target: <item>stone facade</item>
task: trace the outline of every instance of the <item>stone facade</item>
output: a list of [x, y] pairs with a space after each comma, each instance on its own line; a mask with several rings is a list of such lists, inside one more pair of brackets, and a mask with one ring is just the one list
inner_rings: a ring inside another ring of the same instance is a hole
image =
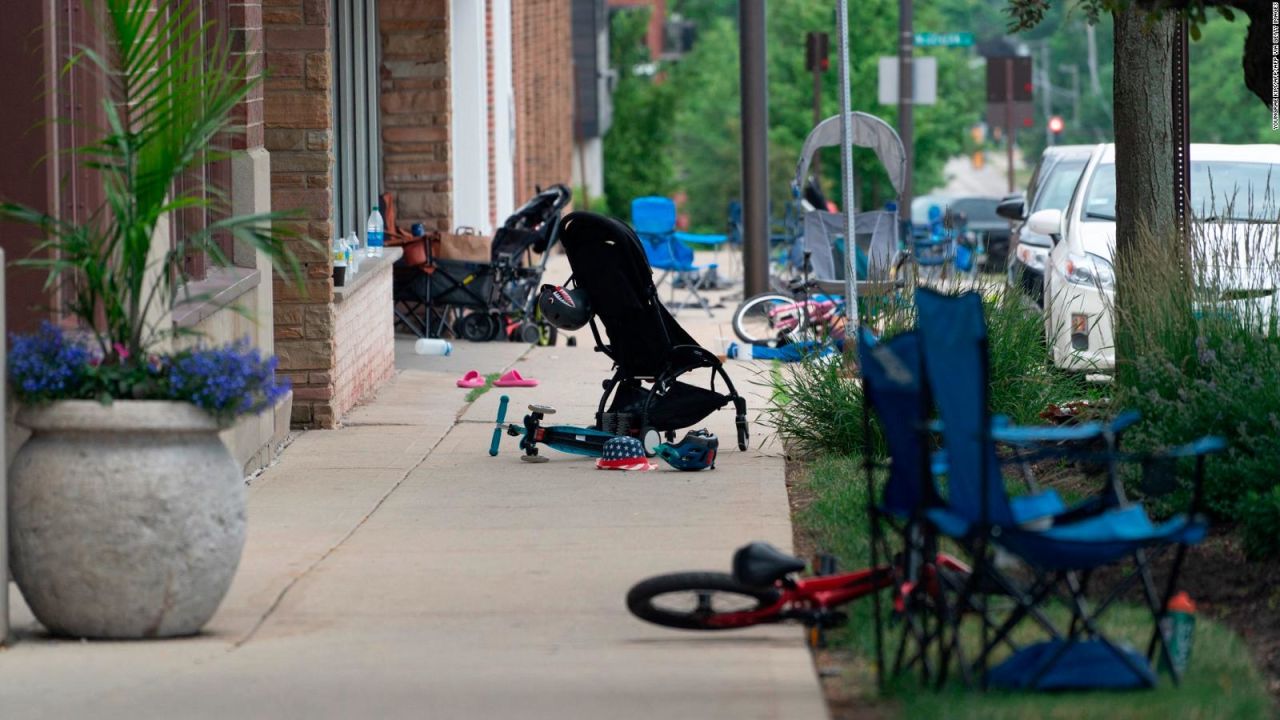
[[304, 271], [303, 285], [274, 277], [275, 345], [281, 371], [294, 383], [295, 393], [292, 420], [295, 425], [333, 427], [339, 417], [333, 406], [334, 324], [332, 267], [328, 249], [333, 237], [332, 171], [331, 27], [328, 0], [266, 0], [262, 8], [267, 77], [264, 102], [265, 144], [272, 156], [272, 205], [276, 210], [297, 214], [290, 223], [300, 240], [292, 245]]
[[385, 188], [396, 197], [398, 217], [424, 223], [428, 230], [449, 230], [451, 226], [449, 52], [449, 0], [379, 0], [379, 22], [382, 35], [381, 91], [381, 118]]
[[[465, 153], [453, 146], [450, 134], [450, 21], [448, 0], [380, 0], [380, 25], [382, 32], [382, 130], [386, 188], [396, 196], [398, 216], [408, 222], [423, 222], [429, 231], [453, 229], [451, 176], [453, 163], [480, 161], [478, 152]], [[573, 102], [572, 48], [570, 0], [511, 0], [511, 13], [516, 142], [514, 206], [518, 206], [534, 194], [536, 187], [571, 181]], [[490, 221], [496, 226], [506, 219], [497, 215], [495, 151], [493, 2], [486, 4], [486, 95], [490, 108], [484, 162], [488, 163]]]
[[[341, 295], [335, 309], [335, 357], [332, 386], [334, 390], [332, 405], [339, 418], [394, 374], [395, 344], [392, 317], [388, 300], [391, 296], [392, 272], [389, 257], [374, 265], [367, 259], [361, 269], [361, 275], [368, 273], [357, 285]], [[323, 378], [315, 377], [314, 387], [318, 390], [324, 388]], [[398, 248], [389, 248], [388, 253], [398, 254]]]
[[512, 5], [514, 82], [516, 109], [516, 158], [515, 189], [517, 206], [533, 195], [536, 187], [570, 182], [572, 171], [574, 97], [573, 90], [572, 25], [570, 0], [514, 0]]

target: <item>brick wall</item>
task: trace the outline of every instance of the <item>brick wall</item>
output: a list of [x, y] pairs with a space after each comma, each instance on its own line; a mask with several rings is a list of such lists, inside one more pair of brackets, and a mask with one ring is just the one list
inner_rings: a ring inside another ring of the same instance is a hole
[[449, 0], [379, 0], [379, 22], [382, 35], [381, 92], [383, 155], [385, 188], [396, 196], [397, 214], [405, 226], [420, 221], [430, 230], [449, 230], [451, 226], [449, 40]]
[[516, 157], [515, 190], [517, 205], [535, 193], [535, 186], [546, 187], [555, 183], [571, 182], [573, 101], [571, 0], [513, 0], [513, 62], [516, 115]]
[[292, 248], [303, 265], [305, 280], [303, 288], [275, 276], [274, 295], [275, 344], [280, 370], [294, 382], [293, 424], [331, 428], [337, 420], [333, 405], [334, 316], [331, 260], [328, 250], [333, 236], [331, 124], [331, 32], [328, 0], [262, 0], [267, 78], [264, 89], [265, 146], [271, 153], [273, 209], [296, 213], [297, 219], [289, 223], [299, 236], [313, 240], [315, 247], [297, 241]]
[[391, 296], [392, 271], [390, 263], [383, 262], [370, 272], [375, 273], [335, 306], [335, 327], [334, 331], [336, 355], [333, 372], [333, 386], [336, 392], [331, 399], [334, 412], [340, 417], [394, 374], [394, 345], [393, 318], [388, 300]]
[[[245, 59], [245, 79], [256, 80], [261, 77], [264, 65], [263, 46], [262, 8], [260, 0], [234, 0], [228, 6], [230, 26], [229, 37], [234, 59]], [[232, 123], [244, 129], [230, 137], [231, 145], [235, 150], [262, 147], [264, 143], [263, 89], [260, 83], [251, 88], [245, 100], [238, 104], [232, 116]]]

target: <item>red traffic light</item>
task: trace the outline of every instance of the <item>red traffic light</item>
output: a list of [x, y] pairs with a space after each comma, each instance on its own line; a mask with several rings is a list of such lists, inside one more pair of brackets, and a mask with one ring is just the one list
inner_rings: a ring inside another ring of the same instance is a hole
[[1059, 116], [1052, 116], [1048, 121], [1048, 129], [1055, 134], [1060, 134], [1064, 128], [1064, 120]]
[[1031, 117], [1027, 117], [1023, 118], [1023, 127], [1033, 127], [1033, 121]]

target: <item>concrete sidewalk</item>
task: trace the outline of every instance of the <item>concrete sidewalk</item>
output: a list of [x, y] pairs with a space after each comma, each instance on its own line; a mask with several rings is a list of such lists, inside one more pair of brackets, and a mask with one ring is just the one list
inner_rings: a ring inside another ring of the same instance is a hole
[[[733, 450], [732, 412], [722, 410], [707, 421], [723, 442], [715, 472], [606, 473], [594, 469], [593, 461], [548, 451], [550, 463], [524, 464], [510, 437], [497, 459], [486, 453], [500, 390], [492, 390], [470, 406], [452, 382], [468, 368], [487, 373], [515, 367], [541, 387], [509, 390], [515, 420], [530, 401], [553, 404], [562, 423], [589, 422], [610, 364], [583, 335], [577, 348], [459, 343], [452, 357], [417, 357], [408, 338], [397, 340], [399, 375], [371, 401], [352, 412], [340, 430], [303, 433], [249, 490], [249, 540], [233, 589], [203, 636], [140, 644], [47, 640], [12, 589], [20, 642], [0, 654], [0, 717], [13, 718], [820, 718], [827, 715], [801, 631], [794, 627], [757, 628], [729, 634], [680, 633], [640, 623], [624, 609], [629, 586], [650, 574], [687, 569], [727, 570], [733, 549], [754, 538], [789, 547], [791, 533], [781, 457], [774, 444], [759, 448], [767, 430], [755, 425], [751, 452]], [[685, 310], [680, 318], [709, 348], [724, 331], [733, 302], [714, 319]], [[750, 363], [729, 368], [756, 414], [761, 406]]]

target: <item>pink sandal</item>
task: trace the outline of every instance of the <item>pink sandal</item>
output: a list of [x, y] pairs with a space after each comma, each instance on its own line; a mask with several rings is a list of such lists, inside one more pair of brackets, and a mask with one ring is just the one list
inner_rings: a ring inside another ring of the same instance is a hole
[[534, 387], [538, 385], [538, 380], [534, 379], [527, 379], [521, 376], [517, 370], [513, 369], [505, 373], [497, 380], [493, 383], [495, 387]]
[[461, 378], [456, 381], [456, 385], [461, 388], [476, 388], [484, 386], [486, 381], [484, 377], [480, 375], [478, 371], [474, 370], [470, 370]]

